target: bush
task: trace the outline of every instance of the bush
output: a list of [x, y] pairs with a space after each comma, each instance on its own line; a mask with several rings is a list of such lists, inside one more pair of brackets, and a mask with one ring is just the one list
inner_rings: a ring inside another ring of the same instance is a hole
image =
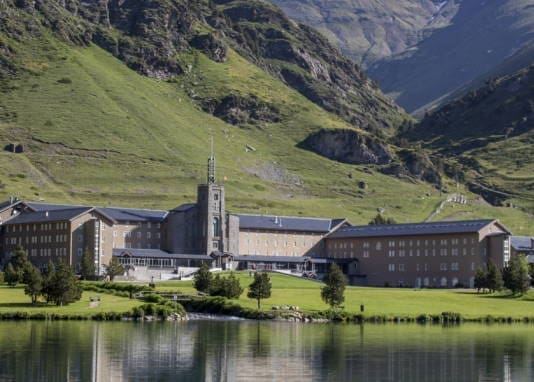
[[149, 294], [145, 296], [144, 297], [144, 301], [148, 303], [152, 303], [159, 304], [165, 301], [165, 300], [162, 296], [155, 294]]

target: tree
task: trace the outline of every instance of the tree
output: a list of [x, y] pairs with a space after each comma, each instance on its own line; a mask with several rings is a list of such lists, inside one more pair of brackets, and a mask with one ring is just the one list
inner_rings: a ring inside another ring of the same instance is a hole
[[26, 285], [25, 290], [25, 294], [31, 297], [32, 304], [36, 304], [38, 298], [41, 294], [43, 286], [43, 280], [40, 272], [37, 268], [30, 264], [28, 264], [24, 271], [24, 282]]
[[94, 278], [96, 271], [94, 260], [94, 259], [91, 253], [87, 247], [84, 250], [81, 261], [81, 275], [83, 280], [90, 280]]
[[8, 263], [8, 264], [5, 271], [5, 281], [9, 286], [13, 287], [15, 286], [21, 281], [22, 277], [22, 272], [19, 270], [15, 269], [12, 263]]
[[118, 260], [116, 257], [112, 257], [109, 263], [106, 267], [106, 276], [108, 276], [111, 282], [112, 281], [113, 281], [116, 276], [123, 275], [125, 271], [123, 266]]
[[203, 263], [197, 272], [194, 276], [194, 286], [197, 291], [205, 293], [209, 293], [213, 280], [213, 274], [211, 273], [207, 264]]
[[48, 286], [50, 290], [48, 291], [50, 300], [54, 302], [59, 306], [68, 304], [77, 301], [81, 298], [82, 290], [80, 283], [76, 278], [72, 269], [64, 262], [60, 261], [55, 267], [55, 271], [52, 275]]
[[486, 284], [491, 294], [496, 291], [499, 291], [504, 287], [502, 275], [500, 271], [492, 261], [490, 260], [488, 264], [486, 275]]
[[477, 293], [481, 291], [481, 289], [484, 294], [484, 292], [487, 287], [487, 274], [482, 269], [478, 269], [475, 274], [474, 285], [474, 286], [477, 290]]
[[338, 265], [334, 263], [330, 266], [328, 271], [324, 278], [325, 286], [321, 290], [321, 296], [323, 300], [333, 308], [339, 307], [344, 301], [344, 294], [346, 283], [346, 279]]
[[396, 224], [396, 221], [392, 218], [386, 218], [384, 217], [379, 213], [367, 224], [372, 225], [383, 225]]
[[240, 285], [239, 281], [232, 272], [228, 277], [222, 277], [217, 273], [210, 284], [209, 291], [210, 296], [222, 296], [231, 299], [235, 299], [239, 298], [243, 291], [243, 289]]
[[17, 271], [18, 268], [18, 270], [23, 271], [25, 267], [29, 262], [28, 258], [27, 253], [21, 245], [17, 245], [17, 247], [16, 247], [13, 255], [9, 261]]
[[265, 272], [258, 273], [258, 272], [254, 274], [254, 278], [253, 282], [249, 286], [249, 290], [246, 297], [257, 300], [258, 311], [261, 307], [260, 303], [261, 299], [269, 298], [271, 295], [271, 284], [269, 275]]
[[534, 264], [532, 263], [530, 263], [529, 266], [529, 274], [531, 281], [531, 285], [534, 285]]
[[6, 274], [5, 279], [8, 284], [13, 287], [18, 283], [23, 283], [24, 270], [30, 263], [28, 259], [26, 251], [19, 244], [15, 249], [13, 256], [10, 259], [6, 268]]
[[526, 292], [530, 288], [530, 283], [528, 263], [525, 255], [519, 254], [511, 257], [508, 267], [505, 268], [504, 276], [504, 283], [505, 287], [511, 290], [513, 294], [521, 293], [522, 294]]
[[42, 292], [41, 292], [47, 303], [48, 303], [52, 300], [54, 276], [55, 274], [55, 266], [53, 262], [49, 261], [43, 273], [42, 280], [43, 278]]

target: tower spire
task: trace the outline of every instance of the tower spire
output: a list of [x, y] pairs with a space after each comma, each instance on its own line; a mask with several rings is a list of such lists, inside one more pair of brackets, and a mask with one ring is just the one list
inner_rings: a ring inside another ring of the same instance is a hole
[[207, 184], [211, 184], [215, 183], [215, 160], [213, 146], [213, 136], [210, 136], [210, 156], [208, 160], [208, 167]]

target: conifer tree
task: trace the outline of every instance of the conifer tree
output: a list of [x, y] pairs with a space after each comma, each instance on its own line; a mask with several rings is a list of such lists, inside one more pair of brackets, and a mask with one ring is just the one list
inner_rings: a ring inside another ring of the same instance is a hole
[[490, 293], [501, 290], [504, 287], [502, 275], [500, 271], [491, 260], [488, 265], [488, 268], [485, 276], [487, 288], [489, 289]]
[[194, 286], [197, 291], [204, 293], [209, 293], [212, 287], [213, 279], [213, 274], [211, 273], [207, 264], [203, 263], [197, 272], [194, 276]]
[[256, 272], [254, 275], [254, 281], [250, 284], [249, 289], [247, 296], [249, 298], [257, 300], [258, 311], [261, 307], [261, 299], [269, 298], [271, 295], [271, 284], [269, 275], [265, 272]]
[[82, 290], [80, 283], [76, 278], [72, 269], [64, 262], [60, 261], [55, 267], [55, 271], [51, 278], [49, 286], [50, 290], [48, 291], [50, 299], [59, 306], [68, 304], [77, 301], [81, 298]]
[[8, 263], [7, 267], [6, 268], [4, 277], [5, 281], [9, 286], [14, 287], [20, 282], [22, 278], [22, 274], [21, 272], [16, 270], [12, 264], [13, 263]]
[[326, 284], [321, 290], [321, 295], [322, 299], [334, 309], [340, 306], [344, 301], [344, 294], [346, 283], [346, 279], [338, 265], [334, 263], [330, 266], [328, 271], [323, 280]]
[[42, 279], [43, 277], [42, 295], [45, 299], [48, 304], [51, 300], [52, 302], [53, 286], [55, 271], [55, 266], [53, 262], [49, 261], [43, 273]]
[[93, 256], [92, 255], [87, 246], [84, 250], [82, 257], [81, 264], [81, 275], [83, 280], [90, 280], [94, 278], [96, 270]]
[[530, 281], [528, 263], [525, 255], [520, 254], [511, 257], [508, 267], [505, 268], [504, 277], [504, 286], [512, 291], [513, 294], [521, 293], [522, 294], [528, 290], [530, 286]]
[[24, 271], [24, 283], [26, 284], [25, 289], [25, 294], [30, 296], [33, 305], [35, 305], [39, 296], [41, 295], [43, 286], [43, 280], [40, 272], [37, 268], [32, 265], [28, 263]]
[[118, 260], [116, 257], [112, 257], [109, 263], [106, 267], [106, 274], [109, 278], [112, 282], [116, 276], [123, 275], [125, 271], [123, 266]]

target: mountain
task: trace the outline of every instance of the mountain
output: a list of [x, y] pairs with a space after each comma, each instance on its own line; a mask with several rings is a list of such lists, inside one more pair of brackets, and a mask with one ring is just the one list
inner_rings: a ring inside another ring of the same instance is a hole
[[[275, 6], [259, 1], [202, 1], [154, 0], [141, 2], [117, 0], [104, 1], [2, 0], [0, 4], [0, 141], [5, 148], [0, 154], [0, 198], [16, 195], [28, 200], [158, 208], [171, 208], [194, 199], [196, 184], [204, 181], [210, 136], [215, 140], [218, 180], [226, 185], [228, 210], [285, 215], [346, 216], [356, 223], [366, 223], [379, 210], [401, 222], [426, 220], [445, 197], [431, 182], [450, 188], [452, 184], [448, 178], [433, 177], [432, 163], [423, 155], [415, 155], [388, 142], [398, 126], [411, 124], [407, 115], [384, 95], [356, 64], [343, 56], [315, 31], [290, 20]], [[489, 207], [467, 190], [460, 188], [472, 201], [461, 212], [464, 217], [485, 216], [500, 218], [517, 232], [527, 234], [529, 216], [518, 210]], [[443, 211], [438, 218], [448, 219], [451, 213]]]
[[472, 190], [483, 195], [494, 204], [510, 203], [523, 206], [530, 210], [534, 210], [534, 153], [532, 149], [534, 142], [534, 63], [512, 74], [498, 77], [487, 80], [484, 86], [470, 91], [465, 95], [442, 106], [424, 118], [418, 125], [404, 133], [404, 137], [420, 143], [451, 162], [450, 175], [462, 178], [469, 184]]
[[365, 68], [380, 60], [404, 52], [424, 39], [434, 29], [447, 26], [457, 10], [457, 5], [452, 2], [446, 2], [439, 0], [399, 0], [395, 1], [381, 0], [337, 0], [333, 1], [315, 0], [272, 0], [273, 3], [281, 7], [288, 16], [305, 24], [313, 26], [322, 33], [345, 53]]
[[386, 1], [348, 0], [331, 1], [317, 0], [272, 0], [294, 18], [317, 28], [348, 55], [365, 66], [370, 77], [378, 81], [382, 89], [408, 111], [412, 112], [452, 93], [493, 69], [534, 39], [534, 7], [530, 0], [449, 0], [445, 1], [417, 0]]

